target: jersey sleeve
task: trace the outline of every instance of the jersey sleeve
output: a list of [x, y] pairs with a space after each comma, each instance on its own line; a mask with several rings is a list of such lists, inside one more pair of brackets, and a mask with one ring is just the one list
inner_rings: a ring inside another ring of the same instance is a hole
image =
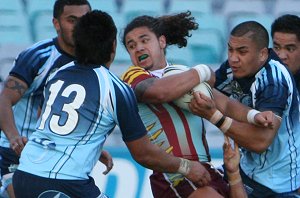
[[126, 142], [135, 140], [140, 138], [147, 134], [147, 131], [138, 113], [138, 111], [136, 99], [132, 89], [127, 85], [123, 83], [122, 82], [123, 86], [117, 86], [115, 87], [116, 97], [116, 104], [117, 114], [118, 124], [120, 129], [122, 133], [123, 139]]
[[[266, 72], [265, 71], [265, 75], [263, 75], [256, 81], [255, 88], [256, 89], [254, 97], [253, 96], [255, 108], [261, 111], [270, 110], [277, 114], [277, 115], [282, 116], [283, 113], [288, 105], [288, 104], [291, 99], [291, 94], [290, 89], [292, 89], [282, 73]], [[271, 70], [271, 68], [267, 68], [267, 70]]]
[[38, 72], [40, 66], [41, 67], [46, 62], [51, 52], [51, 48], [49, 47], [47, 48], [48, 45], [50, 45], [50, 42], [47, 43], [35, 46], [33, 46], [25, 50], [19, 54], [14, 63], [12, 70], [10, 71], [10, 75], [14, 76], [22, 80], [27, 83], [28, 86], [30, 86]]
[[130, 66], [126, 72], [121, 76], [121, 79], [129, 85], [131, 86], [131, 88], [135, 89], [136, 85], [142, 81], [149, 78], [152, 78], [151, 74], [144, 69], [138, 66]]

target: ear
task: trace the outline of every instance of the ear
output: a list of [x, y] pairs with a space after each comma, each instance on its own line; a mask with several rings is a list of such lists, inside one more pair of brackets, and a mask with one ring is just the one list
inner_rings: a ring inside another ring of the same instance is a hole
[[161, 48], [161, 49], [165, 49], [166, 47], [166, 37], [163, 35], [161, 35], [158, 40], [159, 40], [159, 44]]
[[58, 19], [54, 18], [52, 20], [53, 25], [56, 30], [57, 33], [61, 32], [60, 31], [60, 27]]
[[111, 55], [110, 61], [107, 63], [106, 64], [107, 68], [108, 66], [108, 69], [114, 60], [116, 54], [117, 40], [115, 39], [113, 43]]
[[267, 60], [269, 52], [268, 54], [268, 47], [267, 49], [266, 47], [262, 49], [260, 53], [260, 58], [259, 56], [260, 60], [260, 61], [265, 62], [263, 61]]

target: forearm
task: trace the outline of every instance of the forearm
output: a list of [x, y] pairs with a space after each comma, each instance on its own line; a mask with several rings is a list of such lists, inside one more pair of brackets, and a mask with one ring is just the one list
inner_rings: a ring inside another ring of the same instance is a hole
[[135, 90], [136, 93], [144, 93], [142, 94], [137, 94], [139, 101], [147, 103], [160, 103], [173, 101], [188, 92], [200, 82], [199, 77], [196, 70], [190, 70], [180, 74], [176, 74], [166, 77], [158, 79], [154, 79], [150, 80], [145, 80], [145, 82], [139, 83]]
[[257, 153], [261, 153], [265, 151], [273, 141], [281, 122], [277, 119], [274, 120], [274, 127], [263, 127], [250, 124], [246, 122], [242, 122], [236, 121], [228, 117], [224, 116], [220, 113], [220, 115], [216, 117], [210, 119], [210, 122], [220, 128], [222, 132], [233, 139], [238, 145], [243, 147], [249, 150]]
[[[139, 83], [135, 89], [136, 94], [138, 97], [139, 101], [150, 103], [158, 103], [169, 102], [174, 100], [180, 97], [186, 93], [192, 90], [195, 86], [204, 81], [209, 81], [212, 85], [215, 80], [215, 76], [213, 71], [208, 66], [204, 65], [198, 65], [186, 71], [176, 74], [172, 74], [159, 79], [152, 80], [148, 85], [146, 80], [143, 82]], [[176, 69], [176, 66], [173, 67]]]
[[215, 89], [213, 89], [213, 94], [214, 96], [217, 109], [219, 109], [223, 114], [236, 120], [242, 122], [247, 122], [247, 115], [249, 111], [251, 108], [248, 107], [242, 104], [236, 100], [228, 97], [223, 94]]
[[[167, 153], [163, 150], [158, 147], [159, 146], [153, 145], [151, 144], [147, 137], [142, 137], [147, 139], [148, 140], [136, 140], [129, 143], [126, 143], [133, 157], [138, 163], [147, 168], [160, 172], [168, 172], [173, 173], [177, 172], [180, 164], [180, 159], [173, 156]], [[142, 145], [141, 143], [140, 145], [141, 141], [143, 141]]]
[[228, 180], [230, 188], [230, 198], [247, 198], [247, 194], [244, 188], [244, 187], [239, 171], [238, 171], [234, 173], [228, 173]]
[[16, 127], [14, 118], [12, 110], [12, 105], [4, 99], [3, 100], [0, 96], [0, 117], [0, 126], [1, 130], [5, 133], [6, 137], [10, 140], [15, 137], [19, 136], [19, 134]]

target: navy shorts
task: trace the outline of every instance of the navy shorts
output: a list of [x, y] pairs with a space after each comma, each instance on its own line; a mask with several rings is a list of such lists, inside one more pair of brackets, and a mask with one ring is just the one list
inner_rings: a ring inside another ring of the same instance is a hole
[[292, 192], [280, 193], [276, 193], [269, 188], [251, 179], [240, 169], [240, 173], [243, 181], [244, 183], [245, 189], [247, 193], [249, 198], [299, 198], [300, 196], [296, 191]]
[[9, 168], [10, 166], [15, 164], [19, 164], [19, 157], [11, 148], [1, 147], [0, 145], [0, 161], [1, 177], [6, 174], [10, 173]]
[[16, 198], [32, 197], [41, 198], [52, 197], [56, 197], [52, 195], [61, 195], [58, 197], [65, 198], [69, 197], [74, 198], [93, 198], [100, 197], [101, 192], [95, 184], [94, 180], [91, 176], [88, 180], [71, 180], [53, 179], [41, 177], [31, 174], [18, 170], [16, 170], [13, 177], [13, 185], [15, 193]]

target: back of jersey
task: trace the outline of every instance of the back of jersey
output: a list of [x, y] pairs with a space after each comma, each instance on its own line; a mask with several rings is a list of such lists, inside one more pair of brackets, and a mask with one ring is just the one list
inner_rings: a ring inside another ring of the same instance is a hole
[[24, 155], [22, 155], [20, 168], [33, 173], [43, 177], [62, 179], [71, 179], [86, 178], [95, 164], [99, 156], [106, 137], [113, 129], [117, 123], [114, 115], [114, 87], [110, 76], [110, 72], [104, 67], [97, 68], [79, 67], [71, 63], [56, 72], [46, 85], [45, 92], [45, 100], [42, 111], [41, 117], [38, 122], [37, 131], [33, 133], [28, 144], [24, 150]]

